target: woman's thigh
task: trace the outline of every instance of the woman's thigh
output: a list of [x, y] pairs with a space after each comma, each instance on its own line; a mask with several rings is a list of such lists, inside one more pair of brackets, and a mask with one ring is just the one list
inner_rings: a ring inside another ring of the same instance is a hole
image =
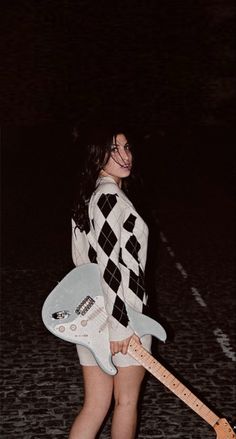
[[140, 389], [145, 373], [145, 369], [141, 366], [130, 366], [126, 367], [118, 367], [118, 374], [114, 378], [114, 396], [117, 403], [132, 404], [136, 404], [138, 400]]
[[82, 366], [83, 377], [84, 381], [84, 397], [85, 395], [84, 403], [91, 408], [95, 408], [97, 410], [99, 406], [103, 410], [108, 410], [111, 402], [113, 391], [113, 377], [107, 374], [98, 366]]

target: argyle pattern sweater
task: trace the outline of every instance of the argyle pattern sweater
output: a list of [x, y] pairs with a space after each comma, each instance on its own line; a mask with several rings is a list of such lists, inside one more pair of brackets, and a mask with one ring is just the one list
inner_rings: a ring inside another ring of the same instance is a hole
[[89, 209], [90, 231], [81, 233], [72, 219], [72, 258], [75, 266], [91, 262], [98, 264], [101, 274], [101, 278], [106, 310], [109, 317], [109, 328], [110, 340], [121, 340], [130, 336], [134, 332], [129, 323], [126, 307], [126, 302], [141, 314], [147, 301], [144, 283], [144, 273], [146, 261], [148, 234], [148, 226], [138, 214], [133, 205], [123, 192], [111, 177], [99, 177], [98, 185], [89, 202]]

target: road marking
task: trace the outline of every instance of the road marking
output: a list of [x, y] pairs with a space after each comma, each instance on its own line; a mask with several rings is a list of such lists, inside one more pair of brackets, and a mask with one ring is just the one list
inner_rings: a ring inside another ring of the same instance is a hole
[[207, 307], [207, 305], [205, 301], [203, 299], [197, 288], [193, 287], [191, 287], [191, 292], [192, 290], [193, 295], [198, 303], [203, 307]]
[[176, 267], [180, 272], [183, 278], [186, 279], [188, 276], [187, 272], [185, 271], [182, 265], [178, 262], [176, 262], [175, 265]]
[[[217, 342], [220, 346], [224, 354], [230, 359], [234, 362], [236, 362], [236, 353], [233, 349], [230, 343], [230, 340], [227, 334], [225, 334], [220, 328], [216, 328], [213, 332]], [[190, 289], [194, 298], [199, 305], [204, 308], [207, 308], [207, 305], [198, 289], [196, 287], [190, 286]], [[162, 242], [166, 245], [166, 248], [170, 256], [174, 259], [176, 259], [175, 253], [172, 248], [169, 244], [168, 240], [164, 233], [160, 230], [160, 238]], [[188, 274], [181, 263], [179, 261], [175, 262], [175, 266], [185, 281], [188, 278]]]
[[217, 342], [219, 343], [225, 355], [229, 358], [234, 362], [236, 362], [236, 353], [233, 349], [230, 343], [229, 337], [219, 328], [218, 328], [213, 331], [213, 332], [216, 337]]

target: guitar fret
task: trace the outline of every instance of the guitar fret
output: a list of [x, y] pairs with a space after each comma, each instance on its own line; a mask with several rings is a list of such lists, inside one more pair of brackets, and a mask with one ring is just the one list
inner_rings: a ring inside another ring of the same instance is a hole
[[181, 393], [179, 397], [185, 402], [187, 401], [189, 396], [191, 392], [187, 389], [186, 388], [185, 386], [182, 393], [181, 391]]
[[180, 388], [178, 387], [182, 385], [179, 381], [180, 380], [176, 379], [172, 374], [172, 378], [173, 378], [171, 382], [169, 384], [169, 388], [175, 393], [176, 390]]
[[211, 426], [214, 426], [217, 421], [218, 421], [219, 417], [213, 412], [212, 412], [204, 403], [198, 412], [198, 414], [204, 418]]
[[172, 374], [170, 374], [167, 380], [166, 386], [170, 389], [173, 393], [178, 394], [179, 390], [180, 382], [177, 380], [175, 378]]
[[170, 375], [170, 373], [165, 369], [164, 368], [164, 373], [162, 374], [162, 378], [166, 381]]
[[156, 361], [152, 362], [152, 367], [150, 368], [154, 368], [155, 371], [158, 371], [161, 367], [160, 363], [159, 363], [155, 360]]
[[163, 371], [164, 369], [162, 365], [158, 370], [159, 378], [163, 377], [162, 376]]

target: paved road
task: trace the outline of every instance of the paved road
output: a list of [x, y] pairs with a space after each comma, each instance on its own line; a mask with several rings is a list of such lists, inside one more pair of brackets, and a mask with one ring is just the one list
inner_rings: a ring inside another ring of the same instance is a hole
[[[150, 305], [153, 314], [158, 315], [168, 331], [168, 340], [165, 345], [154, 343], [153, 354], [216, 413], [227, 418], [232, 423], [236, 419], [235, 406], [236, 387], [235, 382], [236, 363], [235, 322], [233, 315], [235, 308], [235, 287], [234, 208], [230, 201], [199, 203], [193, 206], [188, 202], [162, 202], [156, 212], [156, 232], [152, 239], [152, 250], [157, 249], [156, 259], [152, 257], [154, 280]], [[52, 336], [42, 325], [40, 314], [43, 302], [47, 294], [72, 266], [66, 248], [62, 256], [59, 243], [67, 240], [57, 236], [57, 247], [48, 238], [47, 247], [35, 235], [35, 241], [38, 251], [20, 258], [14, 268], [8, 259], [3, 266], [1, 319], [2, 333], [1, 376], [2, 384], [1, 439], [66, 439], [69, 427], [82, 402], [83, 396], [81, 373], [74, 346]], [[139, 439], [176, 438], [210, 439], [216, 437], [212, 428], [158, 381], [148, 373], [143, 390], [140, 412]], [[110, 415], [100, 435], [100, 439], [109, 439]], [[46, 254], [42, 251], [47, 248]]]

